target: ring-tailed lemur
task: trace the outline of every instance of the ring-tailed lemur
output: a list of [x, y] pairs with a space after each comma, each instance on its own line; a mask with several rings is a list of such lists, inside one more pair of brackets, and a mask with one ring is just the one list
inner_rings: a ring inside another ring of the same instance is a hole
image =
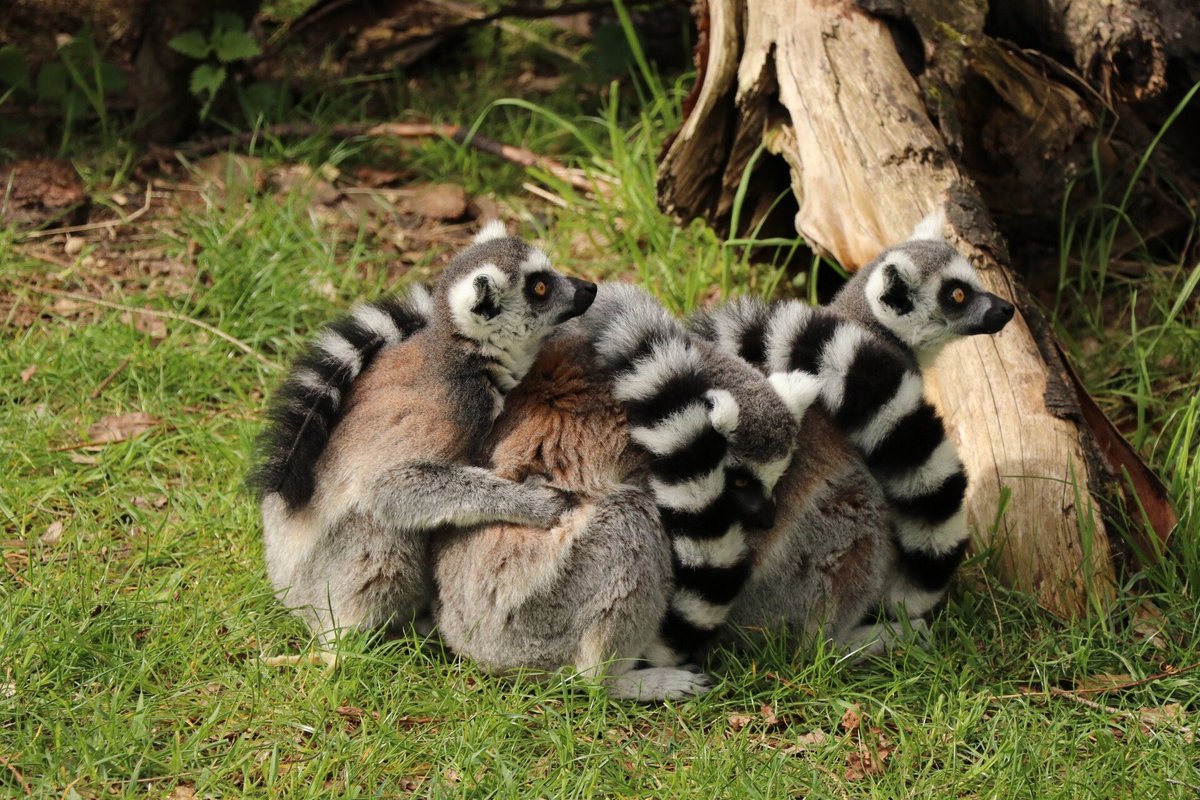
[[[651, 700], [707, 691], [707, 677], [676, 665], [702, 650], [724, 622], [751, 567], [758, 529], [771, 527], [775, 512], [772, 489], [789, 464], [795, 441], [794, 417], [768, 381], [747, 365], [692, 337], [646, 293], [622, 285], [603, 285], [591, 314], [558, 331], [513, 397], [493, 436], [492, 464], [498, 473], [514, 479], [545, 472], [557, 486], [582, 495], [584, 503], [546, 538], [512, 526], [491, 526], [436, 542], [439, 601], [436, 622], [449, 647], [495, 670], [524, 666], [548, 669], [568, 663], [589, 674], [613, 657], [605, 681], [612, 696]], [[664, 534], [669, 545], [664, 576], [661, 554]], [[571, 540], [570, 552], [556, 552], [554, 543]], [[646, 658], [651, 667], [631, 669], [635, 658]], [[589, 555], [602, 548], [607, 557]]]
[[820, 405], [861, 452], [892, 506], [897, 567], [887, 591], [889, 603], [902, 605], [910, 617], [918, 617], [937, 605], [965, 552], [969, 538], [963, 507], [968, 477], [938, 413], [925, 398], [921, 368], [930, 364], [946, 343], [960, 336], [997, 333], [1014, 315], [1012, 304], [984, 290], [973, 268], [953, 247], [940, 238], [941, 217], [924, 220], [909, 241], [888, 249], [847, 283], [827, 308], [813, 308], [795, 300], [770, 307], [746, 298], [697, 316], [692, 328], [730, 353], [736, 353], [768, 372], [818, 394]]
[[[626, 411], [613, 395], [614, 381], [593, 366], [591, 341], [562, 329], [547, 344], [528, 376], [509, 398], [487, 444], [496, 473], [513, 480], [546, 474], [555, 486], [574, 492], [581, 500], [550, 532], [516, 525], [486, 525], [435, 539], [433, 558], [438, 589], [435, 616], [440, 635], [450, 649], [494, 672], [524, 668], [548, 672], [567, 665], [592, 676], [601, 670], [610, 696], [646, 701], [700, 694], [710, 687], [710, 679], [687, 668], [634, 666], [662, 634], [660, 625], [674, 594], [675, 560], [649, 485], [649, 456], [633, 442]], [[742, 410], [740, 432], [800, 445], [775, 487], [775, 526], [748, 539], [752, 569], [730, 612], [731, 620], [749, 629], [787, 629], [803, 635], [827, 634], [841, 647], [861, 647], [859, 622], [878, 603], [889, 544], [888, 512], [884, 498], [859, 457], [821, 413], [807, 415], [795, 435], [784, 411], [780, 427], [746, 428], [756, 391], [770, 404], [779, 403], [769, 383], [758, 376], [736, 395]]]
[[507, 396], [531, 365], [545, 337], [559, 324], [583, 313], [595, 298], [595, 284], [555, 273], [544, 253], [505, 232], [502, 222], [485, 227], [470, 246], [451, 260], [429, 297], [417, 293], [410, 301], [360, 305], [320, 334], [274, 398], [270, 425], [263, 438], [263, 461], [254, 478], [260, 494], [268, 575], [279, 595], [325, 639], [338, 629], [376, 627], [391, 621], [403, 624], [424, 611], [432, 594], [427, 551], [431, 531], [502, 520], [549, 527], [570, 504], [564, 494], [547, 486], [514, 484], [472, 464]]
[[[723, 624], [751, 568], [750, 536], [774, 525], [773, 487], [792, 459], [796, 414], [801, 414], [813, 397], [780, 399], [754, 370], [688, 335], [683, 326], [648, 292], [628, 284], [601, 285], [593, 314], [572, 323], [591, 342], [597, 364], [612, 380], [614, 394], [628, 415], [631, 438], [650, 454], [651, 484], [673, 552], [676, 586], [658, 640], [647, 649], [646, 658], [654, 666], [675, 666], [700, 653]], [[790, 393], [791, 384], [779, 384], [778, 391]]]

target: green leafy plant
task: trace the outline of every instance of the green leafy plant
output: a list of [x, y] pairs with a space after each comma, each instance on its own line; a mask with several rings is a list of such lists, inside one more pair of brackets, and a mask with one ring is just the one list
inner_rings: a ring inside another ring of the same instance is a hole
[[[101, 57], [89, 27], [85, 26], [75, 36], [67, 38], [58, 47], [56, 60], [46, 62], [38, 67], [32, 81], [27, 56], [21, 48], [11, 45], [0, 48], [0, 104], [13, 97], [20, 101], [33, 100], [39, 103], [59, 106], [62, 112], [63, 126], [62, 149], [66, 148], [74, 123], [89, 110], [97, 119], [105, 139], [111, 139], [112, 132], [108, 110], [108, 98], [123, 91], [127, 84], [117, 66]], [[17, 128], [6, 133], [24, 133], [25, 128]]]
[[189, 30], [171, 39], [168, 43], [171, 48], [189, 57], [202, 62], [192, 72], [189, 85], [190, 92], [203, 102], [200, 112], [200, 118], [205, 119], [216, 97], [228, 78], [228, 66], [232, 63], [254, 57], [261, 53], [261, 49], [248, 32], [244, 21], [238, 15], [228, 12], [219, 12], [213, 15], [211, 27], [207, 33], [195, 29]]

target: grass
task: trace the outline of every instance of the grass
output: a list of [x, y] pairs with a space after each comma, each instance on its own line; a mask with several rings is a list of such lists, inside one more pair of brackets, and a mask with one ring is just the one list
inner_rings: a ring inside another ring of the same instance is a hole
[[[977, 559], [934, 626], [932, 645], [856, 664], [775, 637], [744, 652], [721, 650], [710, 667], [719, 687], [705, 698], [653, 708], [618, 704], [564, 675], [546, 682], [488, 677], [426, 640], [350, 641], [339, 670], [266, 668], [258, 656], [306, 649], [308, 634], [272, 598], [263, 573], [256, 508], [240, 485], [265, 398], [280, 374], [194, 326], [172, 319], [158, 339], [106, 308], [71, 307], [38, 287], [87, 292], [177, 312], [218, 327], [272, 359], [286, 362], [313, 328], [353, 300], [396, 284], [386, 226], [327, 220], [300, 190], [281, 198], [209, 190], [177, 212], [162, 200], [153, 219], [108, 241], [101, 231], [73, 258], [56, 246], [0, 231], [0, 295], [10, 298], [0, 351], [0, 512], [5, 572], [0, 583], [0, 796], [66, 797], [204, 796], [757, 797], [1194, 797], [1200, 785], [1200, 749], [1193, 739], [1200, 703], [1200, 661], [1198, 451], [1196, 266], [1142, 261], [1145, 273], [1125, 285], [1111, 270], [1103, 292], [1083, 283], [1094, 263], [1063, 274], [1063, 296], [1083, 298], [1057, 317], [1091, 390], [1167, 480], [1182, 520], [1163, 566], [1129, 578], [1117, 603], [1094, 619], [1063, 623], [990, 581]], [[723, 243], [701, 225], [673, 226], [653, 205], [653, 161], [663, 136], [676, 124], [682, 89], [641, 71], [642, 92], [599, 84], [599, 104], [562, 90], [538, 102], [490, 102], [517, 59], [504, 50], [494, 71], [450, 74], [418, 93], [396, 78], [300, 101], [295, 113], [325, 120], [356, 118], [372, 103], [481, 124], [483, 131], [621, 178], [618, 192], [590, 200], [546, 179], [568, 208], [546, 208], [519, 190], [528, 175], [450, 142], [429, 140], [403, 155], [416, 177], [443, 179], [504, 198], [523, 227], [543, 234], [566, 268], [597, 277], [637, 276], [679, 311], [691, 308], [717, 285], [762, 292], [798, 291], [778, 268], [751, 263], [747, 245]], [[257, 152], [271, 164], [390, 165], [397, 156], [379, 144], [314, 139], [264, 143]], [[77, 447], [90, 424], [107, 415], [146, 411], [162, 421], [143, 436], [91, 450]], [[166, 293], [141, 262], [179, 266], [183, 286]], [[1101, 251], [1081, 221], [1064, 263]], [[400, 280], [428, 275], [449, 245], [437, 245]], [[101, 194], [123, 188], [117, 172], [98, 169], [89, 182]], [[1158, 608], [1158, 631], [1130, 610], [1144, 598]], [[1133, 685], [1111, 692], [1060, 693], [1106, 681]], [[79, 151], [80, 167], [128, 160]], [[781, 260], [793, 244], [776, 243]]]

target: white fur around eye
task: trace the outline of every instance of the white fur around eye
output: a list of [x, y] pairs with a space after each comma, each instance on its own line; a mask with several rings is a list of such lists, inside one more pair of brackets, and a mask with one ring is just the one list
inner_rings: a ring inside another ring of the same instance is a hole
[[550, 259], [542, 252], [536, 249], [532, 249], [531, 253], [520, 263], [520, 271], [523, 275], [535, 272], [551, 270], [552, 266]]
[[954, 258], [944, 271], [945, 278], [948, 280], [960, 280], [978, 291], [984, 291], [983, 287], [976, 271], [965, 258], [959, 256]]

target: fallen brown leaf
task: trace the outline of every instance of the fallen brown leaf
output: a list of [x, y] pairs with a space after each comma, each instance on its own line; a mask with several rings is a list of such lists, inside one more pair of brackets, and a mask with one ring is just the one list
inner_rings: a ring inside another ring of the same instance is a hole
[[363, 187], [372, 188], [378, 188], [398, 183], [407, 177], [406, 173], [392, 170], [387, 170], [364, 165], [360, 165], [354, 168], [352, 173], [357, 182]]
[[815, 730], [801, 735], [797, 737], [797, 744], [803, 748], [810, 748], [822, 745], [828, 740], [827, 734], [820, 730]]
[[82, 465], [94, 466], [100, 464], [100, 459], [95, 456], [84, 455], [83, 453], [72, 452], [67, 456], [71, 462]]
[[84, 205], [89, 200], [75, 167], [68, 161], [41, 158], [9, 162], [0, 167], [0, 187], [4, 187], [4, 202], [0, 204], [0, 221], [7, 225], [32, 227], [63, 218], [73, 208]]
[[1164, 632], [1167, 626], [1166, 618], [1158, 607], [1151, 600], [1142, 600], [1135, 609], [1132, 627], [1134, 633], [1138, 638], [1146, 640], [1154, 647], [1158, 649], [1164, 649], [1167, 645]]
[[135, 330], [156, 341], [160, 341], [166, 338], [168, 331], [166, 321], [160, 317], [147, 314], [134, 314], [130, 312], [125, 312], [120, 315], [120, 321], [125, 324], [132, 324]]
[[188, 785], [178, 785], [172, 790], [168, 800], [192, 800], [197, 796], [194, 788]]
[[1118, 688], [1133, 682], [1134, 678], [1128, 674], [1109, 674], [1104, 673], [1085, 677], [1077, 681], [1075, 687], [1076, 691], [1095, 692]]
[[37, 372], [40, 365], [34, 364], [27, 367], [19, 373], [22, 384], [27, 384]]
[[429, 219], [444, 220], [453, 220], [462, 218], [467, 213], [469, 200], [463, 187], [452, 184], [433, 184], [420, 189], [411, 198], [406, 198], [402, 204], [403, 210]]
[[39, 538], [39, 542], [48, 546], [56, 546], [61, 540], [64, 523], [60, 520], [56, 520], [49, 525], [44, 533]]
[[[868, 775], [875, 775], [880, 774], [884, 771], [887, 761], [895, 749], [890, 740], [879, 728], [871, 727], [865, 737], [861, 737], [858, 742], [858, 749], [847, 756], [846, 780], [851, 781], [859, 780]], [[874, 740], [872, 745], [870, 739]]]
[[734, 731], [739, 731], [746, 727], [753, 720], [752, 716], [745, 714], [731, 714], [728, 718], [729, 727]]
[[1145, 707], [1138, 709], [1138, 715], [1141, 720], [1148, 725], [1166, 725], [1177, 726], [1182, 724], [1186, 719], [1186, 713], [1182, 705], [1178, 703], [1170, 703], [1159, 707]]
[[847, 765], [844, 775], [845, 780], [852, 782], [860, 780], [869, 775], [875, 775], [883, 773], [885, 757], [882, 753], [878, 758], [868, 750], [864, 745], [860, 745], [860, 749], [847, 755]]
[[134, 412], [120, 415], [107, 415], [87, 429], [87, 438], [93, 442], [106, 444], [120, 442], [137, 436], [160, 424], [161, 420], [146, 412]]
[[[160, 495], [151, 499], [141, 496], [136, 496], [132, 498], [131, 502], [134, 507], [144, 509], [161, 509], [165, 507], [168, 501], [165, 496]], [[338, 713], [342, 713], [342, 709], [338, 708]]]
[[760, 714], [763, 718], [763, 722], [769, 727], [776, 727], [781, 725], [781, 720], [775, 713], [771, 705], [767, 704], [762, 704], [760, 708]]
[[862, 720], [860, 708], [856, 702], [850, 706], [845, 712], [840, 721], [840, 726], [843, 731], [847, 732], [851, 732], [858, 729], [861, 725]]

